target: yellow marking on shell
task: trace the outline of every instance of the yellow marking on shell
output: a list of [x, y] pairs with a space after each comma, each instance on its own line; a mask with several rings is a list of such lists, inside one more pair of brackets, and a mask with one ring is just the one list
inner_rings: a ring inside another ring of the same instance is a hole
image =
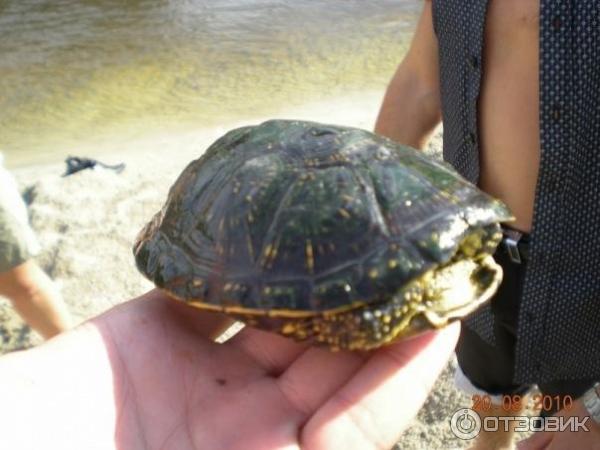
[[353, 203], [355, 200], [354, 198], [346, 194], [341, 195], [342, 199], [349, 203]]
[[314, 257], [312, 244], [311, 240], [307, 240], [306, 243], [305, 247], [306, 259], [306, 265], [308, 270], [310, 274], [313, 274], [314, 268]]
[[396, 260], [392, 259], [388, 261], [388, 267], [389, 269], [393, 269], [397, 267], [398, 265], [398, 261]]
[[252, 243], [251, 238], [249, 234], [247, 234], [246, 237], [248, 249], [249, 254], [251, 259], [254, 260], [254, 249]]
[[265, 259], [267, 259], [269, 258], [271, 253], [273, 249], [273, 245], [272, 244], [268, 244], [265, 249], [263, 254]]
[[261, 265], [266, 268], [271, 268], [276, 257], [278, 252], [278, 247], [279, 243], [277, 242], [270, 244], [266, 246], [264, 251], [262, 260]]
[[193, 278], [192, 285], [195, 287], [199, 287], [203, 285], [205, 280], [196, 278], [194, 280]]
[[276, 246], [272, 252], [271, 251], [271, 256], [269, 261], [268, 268], [272, 268], [273, 267], [273, 263], [276, 257], [278, 252], [278, 248]]
[[368, 276], [372, 279], [374, 279], [378, 277], [379, 275], [379, 273], [377, 269], [373, 268], [370, 271], [369, 269]]
[[338, 212], [343, 218], [347, 219], [351, 218], [351, 214], [345, 209], [344, 208], [340, 208], [339, 207]]
[[254, 222], [254, 218], [251, 212], [250, 211], [247, 215], [247, 219], [249, 223], [253, 223]]
[[301, 329], [298, 329], [295, 336], [296, 336], [297, 339], [302, 340], [306, 339], [307, 335], [305, 331]]
[[292, 322], [288, 322], [283, 325], [281, 329], [281, 333], [287, 335], [294, 334], [297, 330], [296, 324]]
[[460, 246], [461, 250], [466, 256], [471, 257], [475, 256], [483, 246], [482, 233], [474, 233], [464, 238]]
[[[181, 299], [193, 306], [207, 310], [229, 313], [247, 323], [254, 321], [256, 317], [266, 316], [284, 319], [280, 331], [300, 340], [312, 338], [319, 342], [328, 342], [331, 347], [367, 350], [384, 344], [412, 333], [411, 324], [416, 315], [424, 314], [429, 322], [435, 327], [442, 326], [451, 318], [460, 316], [470, 310], [470, 305], [463, 305], [464, 289], [454, 289], [455, 275], [469, 273], [478, 267], [478, 263], [458, 261], [449, 265], [441, 273], [437, 270], [426, 273], [409, 284], [399, 295], [410, 300], [407, 301], [397, 297], [383, 307], [372, 310], [364, 302], [356, 301], [342, 307], [321, 312], [307, 311], [252, 309], [241, 306], [221, 306], [204, 303], [201, 299]], [[452, 306], [456, 302], [460, 309], [452, 308], [449, 317], [443, 309], [432, 311], [432, 302], [438, 305], [440, 299]], [[376, 323], [379, 331], [362, 328], [365, 321]], [[237, 305], [237, 300], [223, 296], [222, 303], [229, 305]], [[453, 289], [448, 300], [447, 288]], [[436, 290], [426, 289], [431, 285], [436, 285]], [[492, 258], [488, 256], [489, 264], [494, 264]], [[179, 298], [172, 293], [167, 292], [169, 296]], [[232, 284], [234, 290], [238, 288], [237, 284]], [[277, 295], [278, 288], [272, 290]], [[272, 291], [263, 289], [263, 293]]]

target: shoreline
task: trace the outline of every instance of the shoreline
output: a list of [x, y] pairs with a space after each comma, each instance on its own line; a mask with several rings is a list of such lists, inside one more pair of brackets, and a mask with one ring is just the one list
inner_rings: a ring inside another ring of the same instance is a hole
[[54, 166], [64, 166], [64, 159], [68, 156], [82, 156], [108, 162], [114, 162], [120, 159], [135, 161], [142, 154], [160, 155], [164, 149], [177, 152], [177, 158], [188, 158], [192, 159], [206, 149], [216, 139], [230, 130], [242, 126], [257, 124], [270, 119], [289, 119], [306, 120], [358, 127], [371, 130], [373, 128], [379, 107], [383, 98], [384, 89], [352, 92], [341, 96], [326, 96], [290, 106], [274, 109], [271, 113], [247, 117], [243, 119], [231, 119], [218, 126], [203, 127], [200, 125], [194, 128], [190, 125], [180, 129], [157, 132], [150, 131], [142, 135], [122, 137], [117, 133], [109, 139], [82, 141], [76, 149], [62, 150], [53, 149], [41, 158], [24, 162], [8, 154], [4, 154], [5, 166], [18, 178], [35, 177], [35, 170], [43, 171]]

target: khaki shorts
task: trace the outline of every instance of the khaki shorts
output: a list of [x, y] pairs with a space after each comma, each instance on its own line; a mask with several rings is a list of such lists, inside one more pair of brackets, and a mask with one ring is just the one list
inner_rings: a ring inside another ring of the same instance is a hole
[[26, 207], [20, 194], [16, 183], [13, 177], [4, 167], [0, 165], [0, 273], [5, 272], [27, 261], [37, 254], [39, 250], [39, 245], [34, 233], [29, 224]]

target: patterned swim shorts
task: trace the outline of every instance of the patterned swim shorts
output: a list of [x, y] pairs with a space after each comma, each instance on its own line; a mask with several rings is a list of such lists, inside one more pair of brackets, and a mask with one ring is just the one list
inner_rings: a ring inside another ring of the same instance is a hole
[[39, 245], [34, 233], [29, 224], [26, 207], [20, 194], [16, 183], [11, 174], [2, 166], [0, 161], [0, 273], [5, 272], [27, 261], [38, 253], [39, 249]]

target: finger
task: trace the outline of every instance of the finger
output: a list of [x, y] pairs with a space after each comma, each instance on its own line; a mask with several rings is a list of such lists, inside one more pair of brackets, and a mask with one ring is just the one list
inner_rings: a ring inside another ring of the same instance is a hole
[[307, 350], [308, 344], [302, 344], [274, 333], [264, 331], [248, 326], [247, 326], [223, 345], [225, 345], [237, 348], [253, 359], [266, 372], [273, 376], [277, 376], [286, 370], [291, 363]]
[[196, 307], [192, 307], [178, 300], [168, 298], [167, 301], [170, 305], [172, 313], [178, 316], [181, 323], [186, 325], [198, 335], [211, 340], [215, 340], [228, 331], [237, 320], [219, 312], [204, 310]]
[[455, 324], [439, 332], [431, 332], [381, 349], [374, 353], [351, 380], [335, 393], [311, 419], [302, 432], [302, 440], [309, 448], [355, 448], [364, 449], [376, 447], [389, 448], [396, 442], [400, 433], [414, 417], [425, 400], [430, 390], [454, 349], [458, 336], [459, 326]]
[[[158, 289], [154, 289], [135, 300], [144, 302], [146, 309], [152, 309], [152, 315], [164, 319], [168, 317], [174, 319], [178, 326], [200, 337], [215, 340], [230, 328], [237, 321], [224, 314], [205, 310], [190, 306], [181, 301], [172, 298]], [[246, 326], [222, 345], [237, 348], [245, 353], [267, 373], [277, 375], [285, 370], [294, 359], [308, 348], [306, 344], [300, 344], [276, 334], [263, 331]]]
[[289, 403], [297, 410], [301, 412], [307, 417], [313, 414], [327, 399], [351, 378], [364, 363], [369, 354], [345, 351], [333, 352], [327, 349], [312, 347], [297, 358], [279, 378], [277, 384]]
[[168, 318], [173, 319], [177, 326], [181, 327], [203, 338], [213, 340], [220, 336], [230, 327], [235, 323], [235, 320], [223, 314], [211, 311], [207, 311], [188, 305], [184, 302], [175, 299], [158, 289], [153, 289], [135, 300], [135, 301], [144, 303], [150, 314], [160, 319], [164, 320]]
[[543, 450], [549, 447], [551, 443], [553, 438], [552, 433], [540, 432], [536, 432], [530, 437], [524, 440], [520, 441], [517, 445], [517, 450]]

